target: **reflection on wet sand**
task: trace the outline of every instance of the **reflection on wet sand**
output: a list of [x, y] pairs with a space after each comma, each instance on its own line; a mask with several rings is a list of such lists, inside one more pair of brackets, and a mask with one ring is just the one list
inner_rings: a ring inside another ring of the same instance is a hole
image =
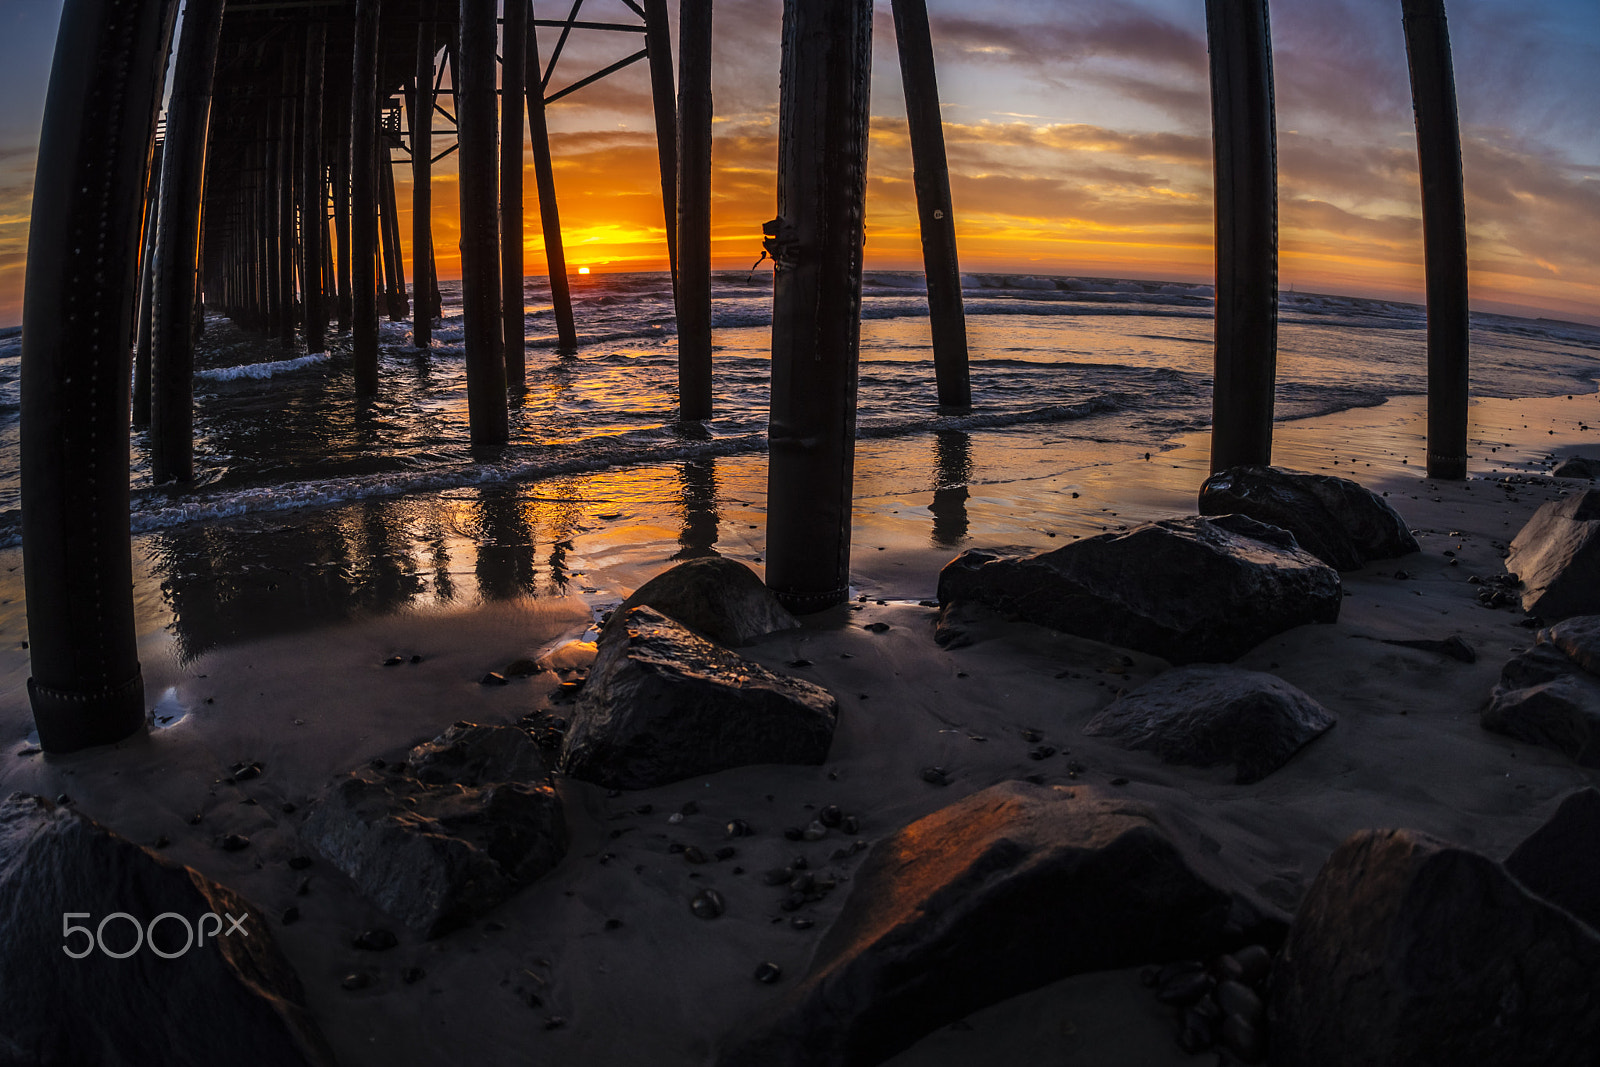
[[684, 560], [718, 554], [715, 548], [719, 534], [719, 517], [717, 507], [717, 482], [714, 458], [695, 458], [682, 461], [679, 470], [680, 496], [683, 527], [679, 537], [680, 548], [671, 558], [675, 560]]
[[513, 487], [485, 487], [478, 496], [480, 535], [475, 569], [480, 593], [484, 600], [506, 600], [525, 595], [536, 595], [537, 565], [534, 533], [524, 512], [526, 506]]
[[967, 485], [972, 475], [971, 438], [965, 430], [944, 430], [936, 433], [934, 441], [935, 471], [935, 489], [929, 509], [933, 516], [932, 543], [937, 548], [958, 548], [966, 539], [969, 527], [969, 519], [966, 504], [969, 494]]

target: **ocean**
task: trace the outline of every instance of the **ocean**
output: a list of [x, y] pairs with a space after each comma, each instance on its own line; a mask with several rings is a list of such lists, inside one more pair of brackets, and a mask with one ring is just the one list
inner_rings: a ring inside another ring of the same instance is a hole
[[[705, 425], [676, 423], [676, 349], [669, 278], [662, 272], [574, 276], [574, 310], [582, 347], [575, 358], [557, 355], [548, 286], [543, 276], [525, 280], [528, 386], [512, 412], [510, 445], [476, 456], [468, 446], [459, 283], [444, 283], [444, 319], [426, 352], [413, 348], [409, 321], [382, 321], [380, 397], [367, 405], [354, 400], [347, 335], [334, 335], [325, 355], [246, 335], [225, 318], [210, 315], [196, 359], [196, 483], [180, 488], [152, 485], [143, 433], [132, 437], [132, 530], [138, 534], [206, 520], [676, 461], [764, 452], [768, 401], [771, 280], [769, 273], [722, 272], [713, 277], [716, 417]], [[919, 273], [872, 271], [864, 278], [858, 435], [865, 439], [937, 434], [942, 431], [1022, 432], [1045, 423], [1069, 437], [1154, 444], [1210, 422], [1212, 292], [1210, 285], [1008, 274], [963, 276], [974, 406], [965, 417], [937, 414], [925, 290]], [[1419, 305], [1286, 292], [1281, 297], [1276, 415], [1282, 420], [1380, 403], [1387, 397], [1425, 391], [1425, 313]], [[1481, 396], [1537, 396], [1594, 391], [1600, 371], [1600, 327], [1478, 313], [1472, 317], [1472, 392]], [[20, 332], [0, 330], [0, 548], [20, 542], [18, 447]]]

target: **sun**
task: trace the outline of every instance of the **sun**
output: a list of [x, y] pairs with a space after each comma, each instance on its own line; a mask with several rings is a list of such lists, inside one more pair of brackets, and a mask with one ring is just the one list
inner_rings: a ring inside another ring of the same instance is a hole
[[590, 268], [586, 266], [578, 268], [578, 273], [581, 275], [586, 275], [590, 274]]

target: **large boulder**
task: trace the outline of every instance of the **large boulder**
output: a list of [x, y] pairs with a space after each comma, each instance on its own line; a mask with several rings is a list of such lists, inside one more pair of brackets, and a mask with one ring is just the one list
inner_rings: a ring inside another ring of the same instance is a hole
[[641, 586], [615, 610], [607, 626], [607, 633], [621, 624], [619, 620], [633, 607], [648, 606], [724, 646], [737, 647], [751, 644], [767, 634], [796, 627], [800, 625], [749, 567], [735, 560], [712, 556], [686, 561], [654, 577]]
[[1588, 615], [1569, 618], [1539, 632], [1537, 639], [1539, 643], [1550, 645], [1562, 653], [1577, 666], [1593, 675], [1600, 676], [1600, 615]]
[[1589, 788], [1570, 793], [1549, 820], [1520, 844], [1505, 861], [1506, 869], [1536, 895], [1565, 909], [1595, 930], [1600, 931], [1600, 790]]
[[1593, 458], [1578, 456], [1568, 458], [1555, 467], [1552, 473], [1553, 477], [1575, 479], [1586, 479], [1593, 480], [1600, 477], [1600, 458]]
[[538, 782], [548, 776], [541, 750], [527, 732], [514, 726], [490, 726], [458, 721], [437, 738], [411, 749], [407, 761], [410, 773], [420, 781], [433, 784], [457, 783], [468, 787], [497, 782]]
[[1273, 675], [1218, 665], [1198, 665], [1171, 669], [1111, 703], [1085, 725], [1085, 734], [1106, 738], [1130, 749], [1153, 751], [1165, 763], [1207, 767], [1222, 763], [1234, 764], [1239, 785], [1257, 782], [1283, 765], [1302, 747], [1333, 726], [1336, 718], [1308, 695]]
[[937, 594], [943, 610], [971, 602], [1067, 633], [1147, 652], [1178, 664], [1205, 661], [1231, 661], [1270, 636], [1307, 622], [1336, 622], [1342, 599], [1338, 572], [1298, 547], [1291, 534], [1240, 515], [1193, 517], [1146, 523], [1126, 532], [1102, 534], [1032, 557], [1009, 558], [968, 550], [941, 570]]
[[1510, 659], [1502, 670], [1502, 676], [1479, 720], [1485, 729], [1562, 752], [1583, 766], [1600, 767], [1600, 678], [1585, 671], [1552, 644], [1542, 643]]
[[1600, 614], [1600, 489], [1589, 489], [1542, 505], [1513, 540], [1505, 564], [1507, 571], [1521, 579], [1523, 585], [1522, 606], [1528, 613], [1552, 620], [1578, 615]]
[[1454, 1067], [1463, 1064], [1493, 1064], [1497, 1067], [1594, 1067], [1600, 1043], [1600, 936], [1565, 911], [1531, 894], [1494, 861], [1407, 830], [1360, 832], [1339, 845], [1309, 888], [1272, 975], [1267, 1003], [1272, 1063], [1281, 1067], [1343, 1067], [1354, 1064]]
[[1242, 932], [1234, 919], [1262, 914], [1229, 893], [1225, 881], [1166, 815], [1148, 806], [1086, 788], [1045, 787], [1007, 781], [931, 814], [876, 844], [854, 879], [849, 898], [815, 953], [810, 973], [751, 1023], [724, 1041], [716, 1061], [722, 1067], [790, 1067], [879, 1063], [932, 1030], [987, 1005], [1071, 975], [1208, 955]]
[[826, 760], [837, 716], [837, 700], [819, 685], [775, 673], [708, 640], [647, 606], [620, 612], [600, 642], [600, 650], [572, 713], [559, 764], [568, 775], [614, 788], [641, 789], [739, 766], [775, 763], [816, 765]]
[[269, 1065], [332, 1064], [332, 1055], [305, 1007], [301, 981], [277, 949], [267, 915], [232, 890], [120, 837], [75, 810], [33, 795], [14, 793], [0, 804], [0, 1017], [0, 1064], [199, 1065], [241, 1062]]
[[365, 770], [345, 776], [318, 805], [301, 830], [301, 837], [349, 877], [371, 902], [425, 937], [433, 938], [471, 921], [556, 866], [565, 854], [569, 840], [561, 800], [549, 783], [503, 782], [471, 786], [425, 783], [407, 775]]
[[1351, 480], [1269, 466], [1245, 465], [1214, 473], [1201, 486], [1198, 509], [1202, 515], [1242, 514], [1293, 533], [1300, 547], [1339, 570], [1357, 569], [1372, 559], [1395, 558], [1419, 551], [1420, 547], [1400, 515], [1378, 495]]

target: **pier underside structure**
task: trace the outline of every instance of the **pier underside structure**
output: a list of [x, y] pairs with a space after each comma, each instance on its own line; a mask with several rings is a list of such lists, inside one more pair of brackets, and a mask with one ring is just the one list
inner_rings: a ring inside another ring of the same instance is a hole
[[[128, 424], [145, 425], [157, 483], [192, 480], [193, 347], [208, 311], [224, 314], [247, 331], [313, 352], [349, 347], [352, 395], [363, 401], [380, 395], [379, 316], [413, 320], [413, 344], [426, 349], [439, 309], [430, 182], [437, 163], [459, 152], [467, 392], [472, 444], [490, 454], [508, 440], [508, 412], [523, 382], [521, 160], [530, 152], [560, 353], [579, 348], [564, 256], [546, 109], [600, 79], [646, 60], [657, 136], [664, 229], [680, 328], [680, 419], [713, 415], [711, 316], [712, 2], [679, 0], [680, 64], [674, 67], [667, 0], [608, 0], [621, 15], [586, 18], [578, 0], [559, 18], [539, 18], [531, 0], [192, 0], [178, 25], [179, 0], [66, 0], [41, 135], [24, 305], [22, 460], [23, 533], [33, 675], [28, 686], [43, 748], [55, 753], [115, 741], [143, 727], [146, 702], [135, 648], [129, 544]], [[872, 28], [872, 0], [784, 0], [777, 216], [762, 227], [775, 268], [767, 584], [796, 610], [821, 610], [847, 597]], [[1218, 184], [1217, 456], [1231, 462], [1269, 462], [1276, 311], [1276, 181], [1266, 0], [1208, 0]], [[938, 28], [922, 0], [893, 0], [930, 307], [939, 410], [956, 415], [972, 406], [952, 203], [933, 62]], [[1430, 374], [1465, 397], [1465, 269], [1456, 272], [1460, 166], [1447, 42], [1440, 0], [1405, 0], [1429, 242]], [[607, 33], [638, 40], [638, 49], [600, 71], [555, 77], [572, 33]], [[1430, 470], [1451, 475], [1464, 446], [1465, 404], [1450, 400], [1430, 409]], [[394, 166], [410, 167], [409, 204], [397, 198]], [[173, 48], [171, 97], [163, 130], [160, 109]], [[409, 291], [401, 218], [411, 212]], [[1453, 170], [1457, 194], [1440, 189]]]

